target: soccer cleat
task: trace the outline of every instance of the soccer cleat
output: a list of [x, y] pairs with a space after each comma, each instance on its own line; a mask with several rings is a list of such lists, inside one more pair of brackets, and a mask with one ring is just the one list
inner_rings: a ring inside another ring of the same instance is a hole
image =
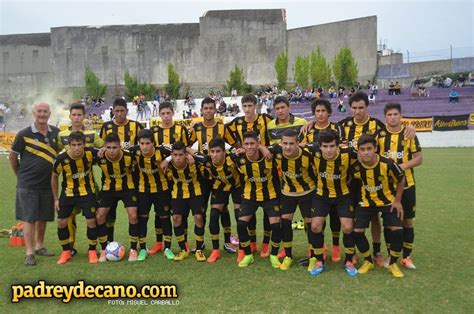
[[[97, 252], [96, 250], [89, 250], [88, 253], [88, 260], [90, 264], [94, 264], [98, 263], [98, 259]], [[71, 255], [72, 257], [72, 254]]]
[[358, 269], [358, 273], [363, 274], [364, 274], [373, 269], [374, 269], [374, 263], [371, 262], [367, 260], [365, 260], [361, 267]]
[[174, 258], [174, 261], [181, 261], [188, 258], [189, 256], [189, 252], [185, 250], [181, 250]]
[[315, 268], [316, 266], [317, 259], [315, 257], [311, 257], [308, 261], [307, 269], [308, 271], [309, 272]]
[[148, 249], [148, 254], [153, 255], [157, 253], [158, 252], [163, 250], [163, 243], [161, 242], [155, 242], [155, 243], [151, 249], [149, 251]]
[[270, 255], [270, 262], [273, 268], [280, 268], [280, 262], [277, 256], [275, 255]]
[[202, 251], [203, 250], [196, 250], [194, 254], [195, 256], [196, 261], [201, 262], [205, 262], [206, 260], [206, 258]]
[[265, 258], [269, 256], [270, 256], [270, 248], [268, 243], [262, 243], [260, 254], [261, 259], [262, 258]]
[[225, 243], [224, 246], [225, 251], [230, 254], [233, 254], [237, 252], [236, 248], [235, 248], [234, 244], [230, 243]]
[[336, 245], [333, 245], [331, 253], [331, 258], [332, 262], [337, 262], [341, 261], [340, 251], [340, 247]]
[[251, 255], [245, 255], [243, 259], [239, 262], [238, 266], [241, 267], [246, 267], [253, 263], [254, 261], [253, 255], [249, 254]]
[[207, 260], [208, 263], [215, 263], [220, 257], [220, 251], [217, 249], [213, 249], [211, 253], [211, 254]]
[[[196, 253], [197, 249], [197, 247], [193, 247], [195, 248], [192, 248], [190, 252], [194, 254]], [[201, 247], [200, 251], [201, 249], [201, 251], [205, 249], [205, 243], [202, 243]]]
[[101, 250], [103, 251], [100, 251], [99, 262], [105, 262], [107, 261], [106, 254], [105, 250]]
[[252, 242], [250, 243], [251, 253], [255, 253], [259, 250], [258, 249], [256, 242]]
[[390, 265], [389, 264], [388, 270], [392, 275], [392, 276], [396, 278], [401, 278], [405, 276], [399, 268], [397, 264], [398, 263], [394, 263]]
[[237, 263], [240, 263], [245, 256], [245, 251], [241, 249], [239, 249], [237, 255]]
[[171, 249], [170, 248], [166, 248], [164, 251], [164, 256], [169, 260], [173, 260], [175, 256]]
[[71, 248], [71, 256], [73, 256], [77, 254], [78, 253], [77, 249], [73, 248], [72, 250]]
[[384, 260], [382, 255], [379, 251], [379, 253], [376, 253], [373, 258], [375, 263], [379, 266], [382, 267], [384, 267]]
[[326, 268], [326, 267], [321, 261], [317, 261], [314, 268], [308, 273], [312, 276], [317, 276], [323, 272]]
[[129, 254], [128, 261], [131, 262], [136, 262], [138, 258], [138, 254], [136, 250], [134, 249], [130, 249]]
[[145, 260], [147, 256], [147, 250], [143, 249], [141, 249], [138, 254], [138, 256], [137, 260], [140, 261], [145, 261]]
[[285, 256], [281, 264], [280, 265], [280, 269], [283, 270], [289, 270], [289, 269], [294, 263], [293, 259], [291, 257]]
[[64, 264], [68, 262], [72, 257], [71, 252], [70, 250], [66, 250], [62, 252], [57, 262], [57, 264]]
[[345, 264], [345, 270], [346, 272], [349, 276], [353, 277], [357, 276], [358, 272], [357, 270], [352, 263], [353, 262], [347, 261]]
[[311, 258], [303, 258], [299, 260], [298, 261], [298, 265], [303, 267], [307, 267], [309, 264], [309, 259]]
[[286, 253], [284, 248], [280, 249], [280, 250], [277, 256], [279, 259], [282, 259], [286, 257]]
[[412, 270], [416, 269], [416, 267], [409, 256], [407, 258], [403, 258], [400, 262], [401, 265], [408, 269], [412, 269]]

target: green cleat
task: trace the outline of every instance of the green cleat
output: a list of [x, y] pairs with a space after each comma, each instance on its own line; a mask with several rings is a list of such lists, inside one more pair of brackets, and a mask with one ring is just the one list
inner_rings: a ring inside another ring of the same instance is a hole
[[292, 258], [287, 256], [283, 259], [283, 261], [280, 265], [280, 269], [283, 270], [289, 270], [289, 269], [293, 264], [294, 263]]
[[253, 255], [249, 254], [251, 255], [246, 255], [241, 261], [238, 265], [240, 267], [246, 267], [253, 263], [254, 261]]
[[145, 261], [145, 260], [147, 256], [147, 250], [145, 249], [141, 249], [139, 252], [138, 256], [137, 261]]
[[166, 248], [164, 251], [164, 253], [165, 257], [169, 260], [174, 260], [175, 255], [174, 254], [170, 248]]
[[314, 257], [313, 257], [309, 259], [309, 262], [307, 270], [309, 272], [313, 270], [316, 266], [317, 259]]
[[270, 262], [273, 268], [280, 268], [280, 264], [281, 264], [277, 256], [275, 255], [270, 255]]

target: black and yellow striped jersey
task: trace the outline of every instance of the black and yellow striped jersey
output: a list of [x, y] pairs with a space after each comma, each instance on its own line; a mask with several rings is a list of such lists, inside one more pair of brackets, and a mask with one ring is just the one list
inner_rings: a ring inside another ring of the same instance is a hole
[[176, 142], [181, 141], [187, 146], [189, 145], [189, 137], [188, 132], [186, 128], [180, 124], [174, 123], [172, 127], [166, 128], [159, 126], [155, 126], [150, 129], [154, 135], [155, 145], [159, 146], [162, 145], [170, 145]]
[[194, 164], [188, 164], [188, 162], [184, 168], [179, 169], [175, 167], [172, 161], [171, 161], [167, 171], [168, 180], [172, 182], [172, 191], [171, 193], [172, 199], [187, 199], [202, 195], [202, 190], [201, 186], [202, 176], [201, 172], [198, 167]]
[[210, 156], [199, 153], [195, 153], [195, 158], [196, 162], [203, 165], [205, 170], [205, 174], [212, 182], [212, 187], [214, 190], [225, 191], [229, 191], [236, 187], [240, 187], [240, 174], [235, 163], [230, 155], [226, 155], [225, 161], [222, 166], [217, 166], [213, 164]]
[[312, 151], [314, 155], [313, 161], [316, 173], [317, 183], [316, 194], [324, 198], [336, 198], [344, 195], [348, 195], [350, 192], [348, 185], [348, 177], [349, 179], [351, 165], [357, 160], [357, 153], [351, 148], [345, 148], [341, 147], [339, 148], [336, 156], [332, 159], [328, 159], [324, 158], [319, 146], [314, 144], [308, 144], [305, 146]]
[[122, 148], [126, 149], [139, 143], [137, 138], [139, 131], [143, 129], [143, 126], [139, 122], [132, 120], [128, 120], [125, 124], [121, 125], [117, 125], [114, 120], [103, 123], [100, 133], [100, 136], [104, 141], [107, 134], [114, 133], [118, 135], [120, 139]]
[[253, 130], [259, 135], [260, 139], [260, 144], [266, 146], [270, 145], [270, 141], [268, 131], [268, 125], [272, 118], [272, 117], [266, 114], [258, 114], [256, 120], [249, 122], [246, 121], [244, 116], [234, 118], [231, 122], [226, 125], [227, 131], [228, 131], [225, 137], [226, 141], [231, 145], [235, 145], [237, 142], [241, 144], [243, 143], [243, 134], [248, 131]]
[[155, 147], [155, 151], [151, 156], [147, 157], [141, 152], [139, 146], [137, 145], [129, 148], [134, 160], [134, 171], [138, 173], [137, 188], [139, 192], [146, 193], [155, 193], [169, 190], [169, 186], [167, 177], [160, 168], [161, 161], [162, 162], [168, 154], [165, 155], [159, 147]]
[[[290, 114], [288, 123], [280, 123], [277, 118], [272, 120], [268, 124], [268, 133], [271, 146], [272, 145], [280, 143], [282, 135], [285, 131], [290, 129], [295, 130], [298, 135], [301, 129], [307, 122], [304, 118], [300, 118]], [[303, 139], [302, 136], [298, 139], [301, 141]]]
[[[380, 155], [394, 160], [397, 164], [401, 164], [407, 162], [412, 159], [414, 154], [422, 151], [417, 137], [410, 140], [404, 138], [404, 128], [398, 132], [389, 132], [386, 127], [377, 132], [378, 147]], [[412, 167], [404, 171], [405, 177], [405, 187], [410, 187], [415, 185], [414, 170]]]
[[351, 169], [353, 178], [361, 181], [361, 196], [360, 207], [382, 207], [390, 205], [394, 202], [396, 195], [396, 191], [397, 183], [404, 178], [403, 170], [391, 159], [377, 155], [377, 160], [376, 164], [372, 166], [368, 166], [361, 162], [356, 161]]
[[357, 149], [357, 142], [361, 135], [366, 134], [375, 134], [378, 130], [383, 128], [384, 124], [380, 120], [373, 118], [369, 116], [365, 122], [360, 124], [356, 123], [353, 117], [349, 117], [338, 122], [341, 127], [342, 133], [342, 141], [347, 142], [348, 146]]
[[101, 158], [97, 157], [97, 165], [101, 168], [102, 172], [102, 191], [117, 191], [130, 190], [135, 189], [134, 181], [132, 177], [133, 157], [131, 153], [126, 150], [122, 150], [122, 156], [119, 160], [115, 161], [110, 161], [105, 155]]
[[240, 155], [231, 155], [234, 162], [238, 165], [238, 169], [241, 174], [241, 185], [244, 199], [259, 202], [271, 200], [277, 198], [279, 195], [280, 189], [280, 185], [277, 168], [274, 160], [268, 160], [260, 156], [257, 161], [250, 161], [244, 153]]
[[299, 151], [297, 156], [293, 158], [286, 157], [280, 145], [273, 145], [268, 147], [268, 148], [273, 155], [276, 163], [282, 174], [282, 180], [281, 191], [283, 195], [294, 196], [305, 195], [314, 190], [316, 186], [316, 179], [313, 168], [313, 155], [309, 150], [298, 148]]
[[305, 137], [304, 140], [305, 143], [310, 143], [317, 142], [318, 140], [319, 135], [321, 131], [330, 129], [338, 132], [340, 138], [342, 139], [342, 131], [340, 125], [337, 124], [332, 122], [329, 122], [327, 126], [322, 128], [318, 127], [315, 123], [314, 125], [308, 132]]
[[203, 122], [200, 122], [193, 125], [190, 132], [190, 146], [197, 141], [198, 143], [198, 150], [200, 153], [207, 152], [207, 147], [210, 141], [214, 138], [218, 136], [224, 138], [225, 138], [226, 129], [224, 124], [222, 122], [216, 121], [213, 126], [205, 126]]
[[62, 175], [62, 194], [68, 197], [77, 197], [89, 195], [95, 193], [95, 186], [93, 172], [93, 166], [96, 156], [96, 151], [86, 147], [83, 156], [75, 159], [70, 156], [67, 151], [60, 154], [56, 159], [53, 168], [54, 173], [58, 175]]
[[[103, 146], [104, 142], [103, 140], [95, 130], [86, 130], [84, 129], [80, 131], [85, 135], [86, 139], [86, 146], [99, 148]], [[61, 151], [63, 149], [67, 150], [68, 148], [68, 138], [69, 136], [72, 132], [71, 127], [70, 127], [65, 130], [59, 132], [58, 137], [58, 146]]]

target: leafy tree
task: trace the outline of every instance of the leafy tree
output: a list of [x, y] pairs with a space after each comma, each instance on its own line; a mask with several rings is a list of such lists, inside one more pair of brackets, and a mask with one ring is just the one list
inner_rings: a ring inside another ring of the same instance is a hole
[[179, 97], [180, 83], [180, 78], [178, 74], [174, 69], [174, 66], [170, 63], [169, 62], [167, 70], [168, 74], [168, 83], [165, 88], [167, 93], [169, 94], [172, 99], [176, 99]]
[[107, 89], [107, 85], [105, 84], [101, 84], [98, 78], [94, 72], [89, 68], [86, 68], [85, 73], [85, 77], [84, 75], [86, 89], [89, 96], [93, 96], [97, 99], [105, 95]]
[[153, 96], [156, 89], [151, 83], [139, 82], [137, 76], [131, 74], [127, 70], [124, 75], [124, 80], [126, 88], [126, 96], [127, 100], [131, 100], [135, 97], [143, 93], [146, 99], [153, 99]]
[[245, 91], [247, 85], [244, 78], [244, 73], [243, 68], [241, 68], [236, 65], [235, 66], [230, 72], [228, 81], [226, 81], [226, 85], [225, 89], [228, 91], [229, 95], [234, 88], [236, 90], [238, 94], [240, 94]]
[[286, 87], [288, 76], [288, 55], [284, 52], [282, 52], [282, 53], [278, 55], [275, 61], [275, 68], [277, 75], [278, 88], [281, 89], [285, 89]]
[[296, 84], [302, 88], [304, 88], [308, 87], [309, 67], [309, 57], [305, 56], [297, 56], [294, 67], [294, 77]]
[[311, 57], [310, 74], [312, 87], [316, 87], [321, 86], [326, 88], [330, 86], [331, 74], [331, 68], [329, 64], [321, 53], [320, 47], [318, 45], [316, 52], [312, 51]]
[[339, 52], [334, 58], [333, 63], [333, 67], [332, 65], [334, 75], [339, 85], [347, 87], [353, 86], [356, 82], [358, 75], [358, 67], [357, 63], [353, 57], [350, 48], [342, 48]]

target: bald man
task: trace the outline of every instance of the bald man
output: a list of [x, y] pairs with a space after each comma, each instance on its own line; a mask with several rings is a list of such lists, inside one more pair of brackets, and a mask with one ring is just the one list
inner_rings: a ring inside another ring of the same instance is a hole
[[36, 265], [35, 255], [46, 256], [54, 256], [44, 246], [44, 239], [46, 228], [46, 222], [54, 220], [54, 199], [51, 188], [51, 176], [54, 161], [58, 153], [57, 141], [59, 129], [47, 123], [51, 114], [49, 103], [38, 102], [33, 107], [34, 122], [16, 135], [9, 157], [11, 166], [17, 178], [16, 205], [16, 219], [24, 222], [23, 229], [26, 248], [25, 265], [30, 266]]

